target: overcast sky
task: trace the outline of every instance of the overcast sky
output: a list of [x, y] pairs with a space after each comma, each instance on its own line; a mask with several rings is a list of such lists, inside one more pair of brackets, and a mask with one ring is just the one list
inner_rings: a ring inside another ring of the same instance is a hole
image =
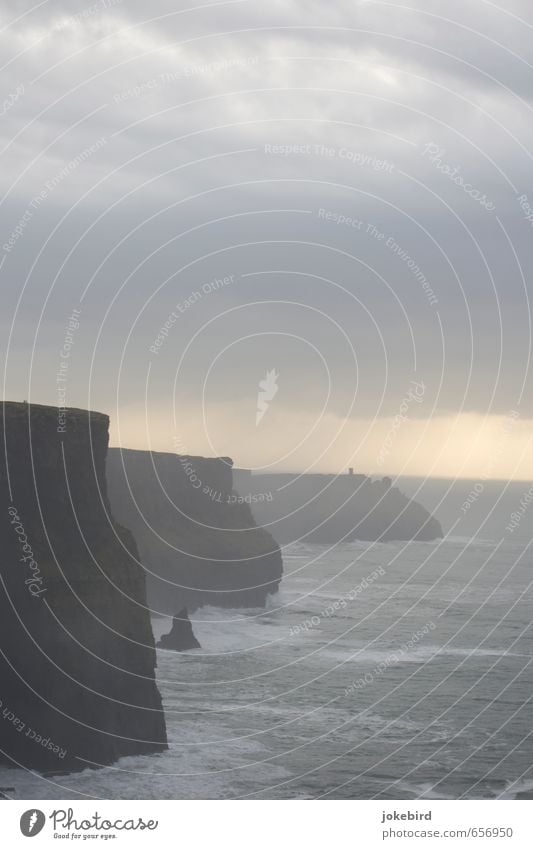
[[232, 456], [240, 466], [341, 471], [351, 465], [365, 472], [480, 477], [533, 477], [533, 396], [530, 373], [531, 278], [533, 234], [533, 10], [529, 2], [464, 2], [250, 1], [203, 3], [79, 2], [56, 0], [34, 4], [4, 0], [1, 9], [1, 271], [5, 398], [92, 408], [111, 414], [113, 445]]

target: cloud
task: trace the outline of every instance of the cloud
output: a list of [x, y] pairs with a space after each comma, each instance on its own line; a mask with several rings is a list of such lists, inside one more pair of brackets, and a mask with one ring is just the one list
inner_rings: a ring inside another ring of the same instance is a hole
[[360, 472], [378, 477], [385, 475], [448, 478], [530, 480], [533, 461], [533, 420], [522, 420], [504, 416], [483, 416], [473, 413], [425, 418], [406, 417], [396, 429], [393, 418], [379, 417], [371, 420], [356, 417], [349, 420], [327, 414], [319, 421], [316, 414], [285, 410], [274, 401], [260, 425], [261, 431], [255, 425], [255, 400], [251, 392], [247, 400], [229, 408], [225, 405], [211, 407], [209, 417], [203, 417], [195, 406], [179, 408], [175, 419], [170, 409], [151, 406], [149, 411], [133, 405], [118, 411], [111, 428], [111, 444], [173, 452], [179, 446], [178, 453], [199, 453], [211, 456], [231, 455], [236, 466], [264, 471], [308, 471], [343, 474], [351, 465]]
[[[284, 369], [292, 391], [277, 396], [275, 416], [297, 427], [298, 413], [313, 420], [324, 401], [331, 421], [387, 421], [413, 376], [427, 382], [428, 422], [442, 422], [469, 415], [497, 417], [517, 408], [525, 422], [533, 416], [529, 370], [531, 229], [526, 204], [533, 204], [531, 99], [533, 64], [531, 8], [516, 0], [499, 9], [483, 0], [470, 4], [431, 2], [411, 8], [377, 2], [234, 2], [178, 7], [160, 0], [149, 8], [138, 2], [59, 2], [22, 9], [18, 2], [3, 3], [0, 39], [5, 56], [0, 134], [3, 168], [0, 174], [1, 272], [9, 282], [2, 326], [14, 352], [8, 356], [6, 394], [25, 397], [54, 404], [57, 354], [70, 309], [81, 304], [83, 318], [71, 364], [70, 401], [102, 408], [136, 406], [148, 373], [153, 409], [177, 395], [195, 423], [205, 383], [212, 412], [225, 422], [268, 368]], [[157, 357], [148, 349], [171, 313], [206, 283], [234, 274], [235, 283], [200, 298], [182, 314]], [[458, 466], [464, 433], [478, 433], [468, 417], [456, 444]], [[443, 424], [431, 424], [433, 451]], [[288, 425], [274, 439], [290, 443]], [[329, 463], [339, 465], [342, 455], [330, 454]]]

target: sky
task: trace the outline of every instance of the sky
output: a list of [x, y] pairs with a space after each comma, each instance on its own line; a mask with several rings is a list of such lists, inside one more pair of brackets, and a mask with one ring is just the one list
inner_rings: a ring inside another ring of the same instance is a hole
[[533, 475], [533, 397], [530, 372], [533, 199], [533, 9], [528, 2], [376, 2], [361, 0], [185, 3], [51, 0], [34, 4], [3, 0], [0, 14], [1, 82], [0, 261], [4, 399], [91, 408], [111, 415], [111, 444], [191, 454], [230, 455], [238, 466], [274, 470], [342, 472], [351, 466], [368, 474], [530, 479]]

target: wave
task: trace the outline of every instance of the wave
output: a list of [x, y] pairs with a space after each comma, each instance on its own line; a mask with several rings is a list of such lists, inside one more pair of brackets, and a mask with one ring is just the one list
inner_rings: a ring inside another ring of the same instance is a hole
[[497, 541], [490, 539], [485, 539], [480, 537], [476, 537], [456, 535], [446, 535], [441, 542], [464, 546], [467, 545], [473, 545], [484, 548], [488, 547], [491, 548], [497, 545]]
[[436, 800], [441, 799], [450, 799], [449, 795], [434, 790], [436, 783], [428, 782], [430, 781], [418, 783], [401, 780], [395, 784], [402, 791], [413, 795], [414, 798], [423, 799], [432, 799]]
[[528, 798], [533, 799], [533, 779], [519, 779], [517, 780], [507, 782], [505, 788], [497, 797], [501, 799], [509, 799]]
[[367, 671], [368, 665], [377, 665], [381, 663], [388, 663], [388, 665], [396, 665], [396, 658], [398, 663], [416, 663], [420, 664], [444, 657], [454, 657], [461, 658], [468, 657], [477, 658], [488, 657], [517, 658], [530, 660], [533, 655], [496, 649], [444, 648], [436, 644], [428, 644], [403, 653], [400, 653], [400, 644], [386, 649], [367, 649], [363, 646], [351, 646], [343, 645], [336, 648], [327, 648], [320, 652], [321, 657], [330, 657], [337, 662], [351, 663], [364, 667], [363, 671]]

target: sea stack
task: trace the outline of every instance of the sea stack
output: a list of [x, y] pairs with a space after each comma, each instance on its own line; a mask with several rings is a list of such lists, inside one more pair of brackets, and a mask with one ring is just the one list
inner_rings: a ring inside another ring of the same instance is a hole
[[105, 473], [109, 421], [107, 415], [81, 410], [4, 402], [0, 409], [3, 442], [0, 463], [0, 488], [2, 504], [0, 574], [2, 584], [0, 602], [1, 673], [0, 758], [4, 763], [50, 772], [110, 763], [122, 756], [160, 752], [167, 748], [164, 716], [155, 677], [156, 654], [146, 598], [144, 573], [132, 535], [113, 520], [108, 502]]
[[192, 625], [189, 618], [187, 608], [184, 608], [173, 617], [173, 622], [171, 631], [167, 634], [163, 635], [157, 645], [157, 647], [176, 651], [184, 651], [201, 647], [193, 632]]

